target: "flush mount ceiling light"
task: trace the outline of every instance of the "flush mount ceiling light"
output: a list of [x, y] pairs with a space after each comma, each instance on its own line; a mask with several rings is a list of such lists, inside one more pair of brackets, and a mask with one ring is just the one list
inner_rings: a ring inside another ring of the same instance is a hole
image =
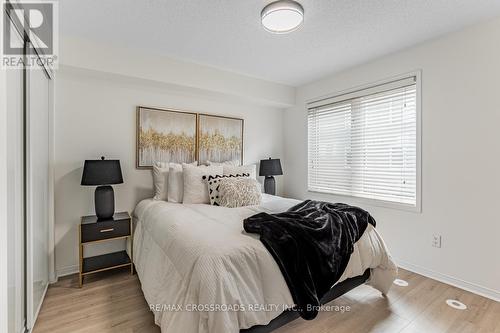
[[288, 33], [297, 29], [302, 24], [304, 17], [304, 9], [298, 2], [290, 0], [280, 0], [271, 3], [262, 9], [261, 16], [262, 24], [267, 31], [274, 33], [281, 34]]

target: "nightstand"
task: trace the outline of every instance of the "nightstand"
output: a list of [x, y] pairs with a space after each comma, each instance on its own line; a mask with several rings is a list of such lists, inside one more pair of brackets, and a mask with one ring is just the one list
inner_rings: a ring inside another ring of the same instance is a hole
[[96, 216], [82, 216], [79, 228], [79, 286], [82, 287], [83, 277], [90, 274], [122, 267], [130, 266], [130, 271], [133, 275], [133, 263], [126, 250], [90, 257], [83, 258], [83, 251], [85, 245], [94, 243], [120, 239], [128, 239], [130, 242], [130, 252], [132, 257], [132, 231], [131, 218], [128, 212], [120, 212], [114, 214], [112, 218], [98, 221]]

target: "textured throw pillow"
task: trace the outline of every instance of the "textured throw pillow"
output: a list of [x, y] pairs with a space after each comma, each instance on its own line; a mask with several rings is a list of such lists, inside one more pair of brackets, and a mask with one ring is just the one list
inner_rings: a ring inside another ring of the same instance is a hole
[[169, 167], [168, 163], [162, 162], [156, 162], [153, 164], [153, 168], [152, 173], [153, 173], [154, 195], [154, 200], [167, 200], [168, 196], [167, 195], [168, 186], [167, 188], [168, 181]]
[[261, 202], [261, 193], [259, 185], [255, 179], [249, 178], [223, 178], [219, 184], [220, 205], [226, 207], [230, 207], [230, 208], [254, 205], [259, 205]]
[[257, 165], [253, 164], [251, 165], [237, 166], [227, 165], [223, 165], [223, 175], [238, 174], [246, 173], [250, 174], [250, 178], [256, 179], [256, 166]]
[[[183, 173], [182, 164], [174, 163], [169, 163], [169, 170], [167, 186], [168, 189], [167, 192], [168, 201], [175, 203], [183, 203], [183, 187], [184, 189], [183, 180]], [[188, 165], [197, 166], [197, 161], [193, 162]]]
[[225, 175], [221, 176], [217, 175], [214, 176], [210, 175], [209, 176], [204, 178], [207, 182], [208, 187], [208, 191], [210, 202], [211, 205], [220, 206], [219, 184], [222, 179], [232, 177], [248, 177], [251, 175], [247, 173], [245, 174], [241, 174]]
[[227, 161], [219, 162], [207, 161], [206, 163], [207, 165], [212, 166], [218, 166], [222, 165], [222, 166], [226, 165], [231, 166], [239, 166], [241, 165], [240, 160], [231, 160]]
[[[194, 166], [183, 164], [183, 174], [184, 184], [183, 203], [192, 204], [210, 203], [206, 181], [206, 178], [210, 175], [214, 176], [223, 174], [223, 166]], [[205, 179], [202, 178], [205, 176]]]

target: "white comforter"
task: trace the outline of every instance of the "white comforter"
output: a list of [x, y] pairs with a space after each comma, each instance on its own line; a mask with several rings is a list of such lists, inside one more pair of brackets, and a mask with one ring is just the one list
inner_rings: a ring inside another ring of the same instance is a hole
[[[282, 212], [299, 202], [295, 200], [264, 195], [262, 205], [240, 208], [228, 208], [199, 204], [178, 204], [148, 199], [140, 202], [134, 213], [136, 225], [134, 235], [134, 261], [146, 300], [154, 312], [156, 324], [160, 325], [162, 332], [184, 332], [237, 333], [241, 329], [257, 325], [265, 325], [283, 311], [283, 306], [293, 306], [292, 297], [278, 266], [256, 235], [246, 234], [243, 230], [243, 219], [259, 212]], [[370, 284], [384, 293], [388, 291], [397, 271], [383, 241], [375, 229], [370, 225], [357, 243], [346, 270], [339, 282], [353, 276], [361, 275], [367, 268], [371, 268]], [[221, 304], [234, 311], [225, 308], [217, 309]]]

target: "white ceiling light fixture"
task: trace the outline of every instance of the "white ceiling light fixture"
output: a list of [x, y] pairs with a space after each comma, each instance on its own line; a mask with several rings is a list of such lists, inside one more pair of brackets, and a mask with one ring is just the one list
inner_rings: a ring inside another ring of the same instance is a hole
[[281, 34], [292, 32], [298, 28], [302, 23], [304, 19], [304, 9], [298, 2], [291, 0], [280, 0], [271, 3], [264, 7], [261, 13], [262, 24], [266, 30], [272, 33]]

